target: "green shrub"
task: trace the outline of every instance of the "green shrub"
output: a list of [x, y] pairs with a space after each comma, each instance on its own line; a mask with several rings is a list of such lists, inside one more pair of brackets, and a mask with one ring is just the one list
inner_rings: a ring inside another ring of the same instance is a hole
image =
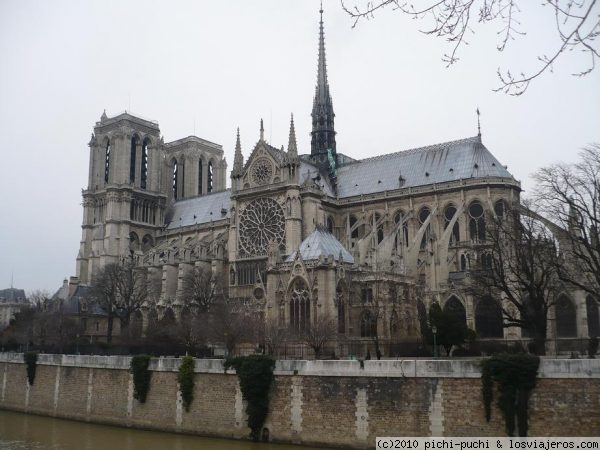
[[134, 389], [134, 398], [144, 404], [149, 390], [152, 372], [148, 368], [151, 357], [148, 355], [137, 355], [132, 357], [130, 371], [133, 375]]
[[491, 416], [491, 405], [493, 398], [493, 388], [494, 382], [498, 384], [499, 395], [497, 405], [504, 415], [506, 432], [509, 436], [513, 436], [515, 431], [515, 417], [518, 428], [519, 436], [527, 436], [528, 430], [528, 402], [531, 392], [535, 386], [539, 362], [539, 357], [526, 354], [506, 354], [496, 355], [482, 362], [482, 388], [486, 419], [489, 423]]
[[193, 357], [188, 355], [184, 357], [180, 366], [178, 374], [178, 379], [179, 387], [184, 406], [187, 412], [193, 400], [194, 376], [194, 362]]
[[225, 361], [225, 369], [232, 367], [236, 370], [240, 383], [240, 387], [244, 398], [247, 402], [246, 412], [248, 416], [248, 426], [251, 430], [251, 438], [256, 441], [260, 438], [261, 431], [267, 416], [269, 407], [269, 391], [274, 378], [273, 373], [275, 362], [272, 358], [264, 355], [252, 355], [250, 356], [232, 358]]
[[37, 352], [26, 352], [24, 355], [24, 359], [26, 366], [27, 376], [29, 385], [33, 385], [35, 377], [37, 364], [38, 354]]

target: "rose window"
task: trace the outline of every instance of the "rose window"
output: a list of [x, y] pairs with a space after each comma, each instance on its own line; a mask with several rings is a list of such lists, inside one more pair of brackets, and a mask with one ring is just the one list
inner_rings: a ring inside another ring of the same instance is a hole
[[262, 185], [267, 184], [270, 180], [273, 174], [273, 169], [271, 164], [269, 160], [262, 158], [255, 162], [252, 168], [252, 180], [255, 184]]
[[239, 221], [239, 233], [241, 250], [250, 256], [266, 255], [269, 243], [273, 242], [279, 245], [284, 241], [285, 225], [284, 214], [282, 208], [275, 200], [268, 198], [260, 198], [252, 201], [242, 212]]

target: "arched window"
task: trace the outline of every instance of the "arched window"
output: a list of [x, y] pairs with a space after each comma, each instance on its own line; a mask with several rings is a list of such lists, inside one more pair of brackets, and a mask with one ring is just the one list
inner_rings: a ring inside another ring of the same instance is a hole
[[141, 338], [143, 329], [143, 318], [141, 310], [136, 310], [133, 314], [131, 319], [130, 330], [130, 336], [135, 339]]
[[175, 315], [172, 308], [168, 307], [165, 311], [162, 318], [160, 319], [159, 324], [163, 327], [174, 327], [176, 324], [176, 320]]
[[[449, 205], [444, 212], [444, 229], [446, 229], [452, 220], [457, 210], [455, 206]], [[455, 244], [460, 241], [459, 224], [457, 219], [453, 226], [452, 233], [450, 239], [450, 244]]]
[[470, 217], [469, 221], [469, 225], [470, 239], [475, 242], [484, 241], [486, 237], [486, 229], [485, 216], [483, 207], [479, 201], [475, 201], [470, 204], [468, 211]]
[[293, 330], [298, 332], [310, 329], [310, 295], [305, 281], [298, 277], [292, 284], [290, 292], [290, 325]]
[[427, 310], [425, 305], [422, 300], [417, 300], [417, 309], [419, 320], [421, 324], [426, 324], [427, 322]]
[[351, 238], [354, 239], [358, 239], [359, 236], [358, 227], [357, 227], [353, 229], [357, 221], [357, 219], [356, 217], [352, 215], [349, 219], [349, 223], [351, 232]]
[[177, 161], [174, 158], [173, 163], [172, 182], [173, 196], [176, 201], [178, 197], [178, 171], [179, 169]]
[[334, 221], [332, 217], [328, 215], [326, 219], [326, 226], [328, 231], [333, 234], [334, 230]]
[[345, 324], [346, 316], [345, 309], [345, 290], [343, 285], [339, 284], [336, 290], [337, 312], [338, 333], [344, 334], [346, 329]]
[[[420, 210], [419, 215], [419, 221], [422, 226], [425, 223], [428, 218], [430, 214], [430, 212], [429, 208], [425, 206]], [[425, 248], [430, 237], [431, 224], [428, 224], [424, 234], [423, 235], [420, 246], [421, 249], [425, 249]]]
[[461, 254], [460, 259], [460, 270], [462, 271], [466, 271], [467, 269], [467, 259], [465, 254]]
[[156, 309], [150, 309], [148, 312], [148, 318], [147, 329], [148, 331], [155, 330], [157, 329], [158, 321], [158, 315]]
[[153, 246], [153, 238], [149, 235], [147, 234], [143, 237], [142, 242], [142, 251], [146, 252], [152, 248]]
[[198, 164], [198, 195], [202, 195], [203, 193], [203, 173], [202, 175], [203, 169], [203, 164], [202, 159], [199, 159]]
[[503, 320], [501, 307], [497, 301], [490, 297], [484, 297], [478, 301], [475, 310], [475, 326], [478, 336], [482, 338], [503, 338]]
[[142, 145], [141, 164], [141, 169], [140, 186], [142, 190], [147, 188], [148, 164], [148, 150], [150, 142], [149, 138], [145, 138]]
[[457, 297], [453, 296], [446, 301], [443, 309], [445, 313], [451, 316], [458, 322], [462, 324], [466, 324], [466, 312], [464, 307], [461, 301]]
[[397, 310], [393, 310], [390, 317], [390, 334], [393, 338], [397, 334], [399, 329], [399, 326], [398, 321], [399, 323], [398, 315], [396, 311]]
[[394, 222], [396, 226], [402, 221], [402, 225], [396, 234], [395, 239], [395, 245], [397, 249], [403, 244], [404, 246], [408, 246], [408, 221], [404, 214], [405, 213], [401, 210], [395, 214], [394, 218]]
[[130, 159], [130, 168], [129, 181], [131, 185], [135, 182], [136, 164], [136, 156], [138, 139], [135, 135], [131, 138]]
[[576, 313], [574, 304], [567, 296], [561, 295], [555, 305], [556, 319], [556, 334], [558, 338], [571, 337], [576, 337], [577, 333], [576, 320]]
[[480, 256], [480, 265], [482, 269], [492, 269], [493, 263], [493, 258], [491, 253], [482, 253]]
[[499, 219], [504, 218], [507, 210], [505, 201], [503, 199], [497, 200], [494, 205], [494, 211], [496, 215]]
[[596, 337], [600, 336], [600, 325], [599, 308], [597, 300], [590, 295], [588, 295], [586, 299], [586, 307], [587, 317], [588, 333], [589, 337]]
[[106, 145], [105, 152], [105, 173], [104, 177], [105, 183], [109, 183], [110, 167], [110, 160], [111, 148], [110, 141], [108, 141]]
[[129, 240], [130, 242], [129, 247], [131, 251], [135, 251], [139, 250], [140, 244], [138, 236], [135, 232], [131, 232], [129, 236]]
[[361, 337], [377, 337], [377, 326], [376, 319], [373, 314], [369, 310], [365, 310], [361, 315], [360, 327], [361, 333]]
[[211, 193], [213, 190], [213, 181], [214, 177], [213, 168], [213, 162], [209, 161], [208, 165], [207, 178], [207, 193]]

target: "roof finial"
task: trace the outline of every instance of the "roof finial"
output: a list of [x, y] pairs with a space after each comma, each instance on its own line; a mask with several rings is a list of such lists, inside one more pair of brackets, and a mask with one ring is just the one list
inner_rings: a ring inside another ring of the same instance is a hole
[[296, 159], [298, 155], [297, 152], [297, 145], [296, 141], [294, 121], [293, 116], [293, 112], [291, 115], [290, 129], [289, 133], [288, 150], [288, 157], [291, 159]]
[[480, 118], [480, 112], [478, 106], [476, 110], [478, 125], [478, 135], [481, 139], [481, 135]]
[[264, 129], [263, 120], [261, 117], [260, 124], [260, 141], [264, 141]]
[[103, 114], [101, 116], [101, 121], [102, 121], [108, 118], [107, 117], [106, 111], [104, 108]]

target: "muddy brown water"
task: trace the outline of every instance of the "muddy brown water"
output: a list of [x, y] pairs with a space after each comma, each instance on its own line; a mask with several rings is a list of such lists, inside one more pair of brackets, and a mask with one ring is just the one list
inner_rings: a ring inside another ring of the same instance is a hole
[[256, 443], [248, 441], [218, 439], [163, 432], [149, 431], [94, 424], [26, 414], [0, 410], [0, 449], [5, 450], [323, 450], [313, 447], [279, 444]]

